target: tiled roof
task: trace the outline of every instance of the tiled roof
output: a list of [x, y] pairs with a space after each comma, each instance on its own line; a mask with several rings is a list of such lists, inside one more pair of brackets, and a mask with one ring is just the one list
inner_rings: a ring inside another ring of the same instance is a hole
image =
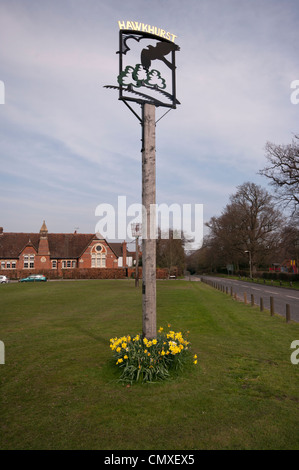
[[40, 234], [34, 233], [11, 233], [2, 233], [0, 236], [0, 258], [18, 258], [20, 253], [28, 243], [32, 242], [31, 243], [37, 252], [39, 242]]
[[[116, 255], [118, 257], [122, 257], [123, 255], [123, 242], [107, 242], [107, 243]], [[126, 248], [126, 256], [132, 256], [132, 252], [131, 254]]]
[[[89, 244], [95, 237], [95, 234], [82, 234], [74, 233], [70, 234], [50, 233], [48, 235], [49, 249], [51, 258], [78, 258]], [[37, 252], [40, 238], [40, 233], [23, 233], [3, 232], [0, 236], [0, 258], [13, 259], [18, 258], [20, 254], [30, 242]]]
[[51, 258], [78, 258], [83, 252], [89, 244], [95, 237], [95, 234], [83, 234], [74, 233], [70, 234], [48, 234], [49, 248]]
[[107, 243], [110, 247], [117, 257], [121, 257], [123, 256], [123, 252], [122, 243], [118, 242], [107, 242]]

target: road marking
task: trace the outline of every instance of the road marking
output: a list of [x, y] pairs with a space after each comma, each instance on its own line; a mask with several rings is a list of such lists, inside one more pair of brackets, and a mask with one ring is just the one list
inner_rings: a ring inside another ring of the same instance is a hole
[[298, 297], [286, 295], [286, 297], [294, 299], [299, 300], [299, 298]]

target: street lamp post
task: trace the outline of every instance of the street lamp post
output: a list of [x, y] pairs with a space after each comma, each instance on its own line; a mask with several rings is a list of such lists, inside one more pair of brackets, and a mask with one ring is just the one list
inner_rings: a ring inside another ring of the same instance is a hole
[[246, 249], [245, 253], [249, 253], [249, 261], [250, 275], [250, 279], [252, 279], [252, 262], [251, 255], [251, 251], [247, 250]]
[[138, 287], [139, 285], [139, 241], [138, 243], [139, 238], [141, 235], [141, 223], [132, 223], [131, 225], [131, 229], [133, 237], [135, 237], [135, 244], [136, 256], [135, 275], [135, 287]]

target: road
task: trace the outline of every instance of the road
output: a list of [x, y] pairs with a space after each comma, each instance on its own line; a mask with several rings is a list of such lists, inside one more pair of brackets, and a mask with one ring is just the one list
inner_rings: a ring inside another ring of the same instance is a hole
[[200, 276], [202, 279], [223, 285], [225, 290], [227, 286], [229, 294], [232, 287], [234, 295], [235, 293], [240, 299], [244, 301], [244, 294], [246, 292], [247, 302], [250, 303], [252, 294], [254, 297], [254, 303], [260, 306], [260, 298], [263, 298], [264, 304], [264, 308], [270, 310], [270, 297], [273, 297], [274, 307], [274, 312], [285, 317], [286, 315], [286, 304], [289, 304], [290, 310], [291, 320], [299, 322], [299, 290], [276, 287], [260, 285], [249, 282], [209, 276]]

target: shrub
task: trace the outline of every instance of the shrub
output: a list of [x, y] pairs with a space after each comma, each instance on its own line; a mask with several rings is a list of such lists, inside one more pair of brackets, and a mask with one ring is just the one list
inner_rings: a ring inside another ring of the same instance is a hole
[[[171, 371], [181, 370], [186, 364], [192, 360], [191, 345], [186, 336], [179, 332], [175, 332], [171, 330], [164, 332], [163, 328], [160, 328], [157, 336], [154, 340], [149, 340], [139, 334], [133, 337], [129, 335], [117, 338], [110, 339], [110, 347], [112, 350], [116, 364], [121, 370], [120, 381], [131, 384], [134, 382], [153, 382], [169, 378]], [[197, 356], [193, 355], [193, 363], [197, 365]]]

